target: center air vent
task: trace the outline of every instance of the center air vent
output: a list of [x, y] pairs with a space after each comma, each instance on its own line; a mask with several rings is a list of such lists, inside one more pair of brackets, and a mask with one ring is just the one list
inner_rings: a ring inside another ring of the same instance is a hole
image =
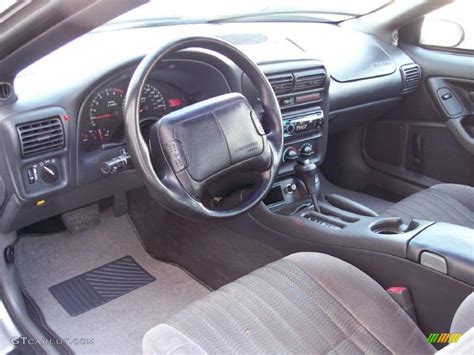
[[409, 64], [400, 67], [402, 78], [402, 94], [408, 94], [414, 92], [418, 87], [420, 83], [421, 79], [421, 71], [420, 67], [416, 64]]
[[268, 75], [267, 77], [274, 91], [276, 96], [283, 96], [287, 97], [288, 94], [304, 92], [307, 92], [324, 88], [326, 80], [326, 71], [322, 68], [314, 68], [310, 69], [296, 70], [292, 72], [273, 74]]
[[293, 89], [294, 92], [312, 90], [324, 87], [326, 76], [324, 69], [316, 69], [314, 70], [308, 70], [296, 72], [294, 73], [294, 77], [295, 81]]
[[65, 144], [63, 124], [58, 116], [46, 119], [32, 122], [17, 126], [17, 130], [19, 137], [22, 157], [29, 157], [55, 150], [63, 148]]
[[274, 91], [275, 95], [281, 95], [290, 93], [293, 87], [293, 75], [290, 73], [286, 73], [284, 74], [276, 74], [268, 76], [268, 79]]

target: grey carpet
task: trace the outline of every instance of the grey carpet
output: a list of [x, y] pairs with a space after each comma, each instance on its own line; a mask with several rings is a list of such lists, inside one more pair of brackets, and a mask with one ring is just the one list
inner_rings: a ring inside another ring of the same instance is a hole
[[[59, 337], [72, 339], [89, 338], [95, 340], [93, 345], [69, 344], [77, 354], [141, 354], [141, 339], [148, 329], [164, 321], [190, 303], [205, 296], [209, 291], [180, 268], [155, 260], [146, 253], [139, 240], [134, 227], [127, 216], [117, 218], [108, 210], [103, 212], [101, 224], [73, 235], [68, 232], [47, 236], [22, 238], [16, 249], [16, 262], [22, 282], [28, 293], [40, 308], [48, 325]], [[51, 294], [47, 288], [122, 257], [130, 255], [148, 272], [157, 279], [153, 282], [96, 308], [74, 317], [70, 316]]]
[[338, 194], [364, 205], [379, 213], [391, 207], [394, 204], [392, 203], [373, 196], [358, 192], [342, 188], [333, 184], [324, 177], [322, 173], [319, 174], [320, 184], [320, 193], [322, 196], [333, 193]]

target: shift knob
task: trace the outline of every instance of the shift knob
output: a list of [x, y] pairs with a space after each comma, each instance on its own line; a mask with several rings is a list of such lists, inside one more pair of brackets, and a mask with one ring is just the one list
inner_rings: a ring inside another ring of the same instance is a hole
[[300, 157], [297, 161], [297, 163], [294, 167], [294, 171], [297, 178], [298, 178], [303, 182], [308, 193], [313, 202], [314, 208], [317, 212], [321, 212], [317, 201], [317, 197], [319, 188], [319, 179], [317, 175], [317, 165], [309, 159], [315, 152], [309, 147], [305, 147], [300, 153]]
[[315, 179], [317, 174], [317, 165], [312, 162], [308, 159], [302, 160], [304, 159], [299, 159], [294, 167], [294, 170], [296, 177], [303, 181], [304, 184], [309, 195], [318, 193], [315, 183]]

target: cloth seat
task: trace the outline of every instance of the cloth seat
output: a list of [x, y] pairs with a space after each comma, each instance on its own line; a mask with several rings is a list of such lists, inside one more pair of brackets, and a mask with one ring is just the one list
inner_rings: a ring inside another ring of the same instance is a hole
[[381, 213], [382, 216], [389, 217], [400, 217], [406, 224], [413, 219], [418, 219], [455, 224], [465, 226], [470, 228], [474, 228], [474, 188], [466, 185], [448, 184], [439, 184], [414, 194], [404, 199], [390, 207]]
[[187, 307], [163, 324], [157, 326], [148, 331], [143, 340], [143, 349], [145, 354], [205, 354], [243, 353], [247, 354], [264, 353], [359, 354], [363, 353], [382, 354], [396, 353], [433, 354], [436, 350], [426, 342], [426, 338], [406, 312], [371, 278], [350, 264], [328, 255], [316, 253], [297, 253], [281, 259], [251, 273], [225, 286]]

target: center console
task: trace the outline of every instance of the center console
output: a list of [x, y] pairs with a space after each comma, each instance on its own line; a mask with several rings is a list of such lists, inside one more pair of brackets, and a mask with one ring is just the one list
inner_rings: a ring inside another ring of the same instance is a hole
[[295, 235], [304, 240], [313, 241], [319, 244], [350, 248], [357, 250], [366, 250], [406, 259], [436, 273], [440, 273], [470, 286], [474, 288], [474, 258], [472, 236], [473, 230], [467, 227], [440, 222], [419, 220], [403, 221], [400, 217], [370, 216], [345, 210], [328, 202], [319, 201], [320, 213], [314, 210], [310, 200], [303, 199], [281, 207], [277, 212], [272, 212], [266, 208], [259, 211], [255, 217], [260, 221], [266, 221], [276, 230], [287, 235]]
[[465, 227], [430, 221], [414, 220], [407, 222], [398, 217], [381, 216], [367, 207], [338, 194], [331, 194], [323, 196], [319, 193], [319, 181], [317, 167], [324, 159], [326, 149], [328, 129], [328, 97], [329, 78], [323, 65], [315, 60], [298, 62], [269, 64], [262, 67], [279, 101], [283, 120], [284, 134], [284, 151], [277, 181], [261, 206], [252, 212], [253, 218], [276, 233], [307, 243], [317, 243], [323, 250], [327, 246], [331, 248], [340, 248], [369, 251], [403, 259], [436, 273], [440, 273], [466, 285], [474, 286], [474, 255], [472, 251], [472, 230]]

